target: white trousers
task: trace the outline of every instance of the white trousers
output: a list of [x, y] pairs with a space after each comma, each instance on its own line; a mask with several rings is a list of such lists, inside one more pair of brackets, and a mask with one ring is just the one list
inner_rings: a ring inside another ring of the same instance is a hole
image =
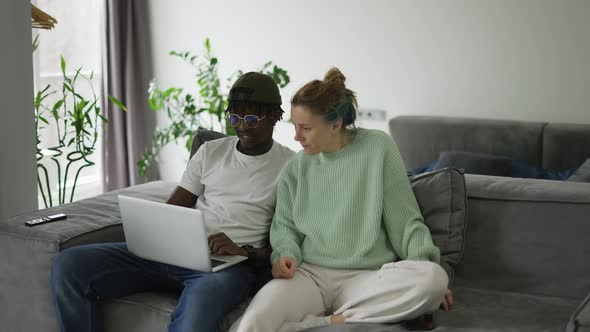
[[299, 322], [307, 315], [343, 315], [346, 323], [390, 323], [413, 318], [435, 311], [440, 305], [448, 285], [448, 277], [440, 265], [431, 262], [413, 261], [400, 261], [385, 264], [378, 270], [342, 269], [333, 269], [304, 263], [300, 265], [292, 279], [273, 279], [258, 292], [241, 318], [235, 322], [229, 331], [246, 332], [275, 332], [286, 322]]

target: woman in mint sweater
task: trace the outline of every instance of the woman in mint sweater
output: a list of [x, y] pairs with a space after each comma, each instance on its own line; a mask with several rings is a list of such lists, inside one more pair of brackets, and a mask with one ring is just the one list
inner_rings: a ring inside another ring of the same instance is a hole
[[277, 188], [277, 203], [270, 233], [274, 279], [260, 290], [244, 314], [231, 328], [235, 331], [295, 331], [316, 326], [347, 323], [389, 323], [417, 317], [435, 310], [442, 304], [447, 311], [452, 302], [447, 276], [439, 264], [440, 251], [433, 243], [410, 186], [402, 159], [392, 139], [382, 131], [354, 128], [357, 104], [355, 93], [345, 87], [345, 77], [338, 69], [332, 68], [326, 75], [323, 81], [315, 80], [302, 87], [292, 98], [291, 119], [295, 126], [296, 139], [305, 149], [291, 160], [280, 175]]

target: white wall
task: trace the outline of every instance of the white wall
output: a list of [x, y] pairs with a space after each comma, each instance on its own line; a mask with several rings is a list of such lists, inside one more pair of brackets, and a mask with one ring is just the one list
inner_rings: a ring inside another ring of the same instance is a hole
[[[179, 85], [192, 88], [192, 72], [180, 62], [167, 55], [170, 50], [200, 49], [203, 38], [211, 37], [214, 50], [220, 59], [222, 73], [229, 74], [239, 68], [252, 69], [270, 59], [287, 69], [293, 82], [283, 92], [284, 101], [288, 101], [296, 89], [311, 79], [320, 78], [330, 66], [337, 66], [347, 75], [349, 87], [358, 92], [360, 107], [388, 110], [388, 118], [401, 114], [449, 115], [507, 119], [590, 123], [590, 0], [446, 0], [382, 0], [360, 1], [345, 0], [255, 1], [220, 1], [168, 0], [151, 2], [153, 43], [156, 76], [162, 86]], [[182, 149], [169, 148], [162, 153], [162, 173], [165, 179], [178, 180], [184, 166]], [[361, 126], [387, 130], [386, 123], [365, 122]], [[291, 134], [276, 136], [286, 142]]]
[[29, 1], [17, 0], [1, 0], [0, 5], [0, 44], [2, 48], [0, 59], [0, 99], [1, 103], [0, 114], [0, 219], [37, 209], [36, 186], [35, 139], [33, 111], [32, 107], [33, 89], [31, 35], [31, 9]]

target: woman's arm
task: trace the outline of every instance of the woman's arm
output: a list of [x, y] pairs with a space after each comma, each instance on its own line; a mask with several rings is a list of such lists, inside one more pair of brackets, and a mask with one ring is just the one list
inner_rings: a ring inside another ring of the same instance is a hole
[[385, 145], [384, 152], [383, 179], [384, 186], [383, 199], [383, 219], [388, 237], [398, 257], [402, 259], [413, 260], [425, 260], [440, 263], [440, 250], [433, 244], [430, 232], [424, 222], [417, 202], [408, 179], [403, 161], [395, 143], [390, 139], [389, 143]]
[[273, 263], [281, 257], [286, 256], [295, 258], [298, 266], [301, 263], [302, 257], [300, 246], [304, 238], [303, 234], [298, 231], [293, 219], [293, 202], [291, 189], [295, 184], [295, 178], [289, 175], [288, 168], [284, 170], [279, 179], [277, 187], [277, 200], [274, 217], [271, 225], [270, 236], [270, 241], [273, 251], [271, 257]]

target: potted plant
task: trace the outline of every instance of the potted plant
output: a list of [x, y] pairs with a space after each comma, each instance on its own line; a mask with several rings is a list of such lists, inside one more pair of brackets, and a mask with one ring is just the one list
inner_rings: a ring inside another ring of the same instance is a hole
[[[149, 105], [155, 111], [163, 111], [171, 122], [168, 126], [161, 128], [156, 128], [153, 133], [152, 146], [144, 151], [143, 158], [137, 163], [139, 175], [145, 176], [147, 168], [157, 159], [158, 154], [163, 147], [171, 142], [183, 142], [186, 149], [190, 151], [193, 135], [199, 127], [216, 130], [229, 135], [236, 135], [232, 127], [228, 125], [223, 113], [228, 104], [227, 99], [230, 86], [235, 79], [243, 74], [244, 70], [239, 70], [225, 80], [220, 79], [218, 72], [219, 60], [213, 55], [209, 38], [206, 38], [204, 44], [204, 52], [201, 56], [189, 51], [181, 52], [171, 51], [169, 54], [187, 62], [196, 72], [195, 76], [198, 89], [197, 95], [186, 92], [181, 88], [173, 87], [162, 90], [157, 87], [155, 79], [151, 82], [148, 90], [149, 94]], [[287, 71], [269, 61], [264, 64], [258, 71], [272, 76], [280, 88], [287, 86], [290, 81]]]
[[[92, 167], [95, 163], [88, 158], [95, 152], [98, 139], [98, 133], [102, 124], [108, 122], [102, 113], [98, 97], [92, 88], [93, 72], [88, 76], [82, 74], [82, 67], [76, 69], [72, 78], [66, 74], [67, 64], [62, 55], [60, 64], [62, 76], [61, 84], [49, 84], [35, 94], [34, 103], [36, 138], [37, 179], [39, 192], [42, 197], [45, 207], [72, 202], [80, 174], [84, 169]], [[43, 139], [43, 129], [51, 125], [57, 136], [56, 142], [49, 142]], [[87, 85], [91, 92], [89, 96], [84, 96], [81, 91], [81, 84]], [[110, 100], [126, 112], [125, 106], [114, 97], [109, 96]], [[39, 42], [37, 35], [33, 43], [33, 52], [37, 49]], [[54, 202], [53, 190], [57, 187], [57, 201]]]

